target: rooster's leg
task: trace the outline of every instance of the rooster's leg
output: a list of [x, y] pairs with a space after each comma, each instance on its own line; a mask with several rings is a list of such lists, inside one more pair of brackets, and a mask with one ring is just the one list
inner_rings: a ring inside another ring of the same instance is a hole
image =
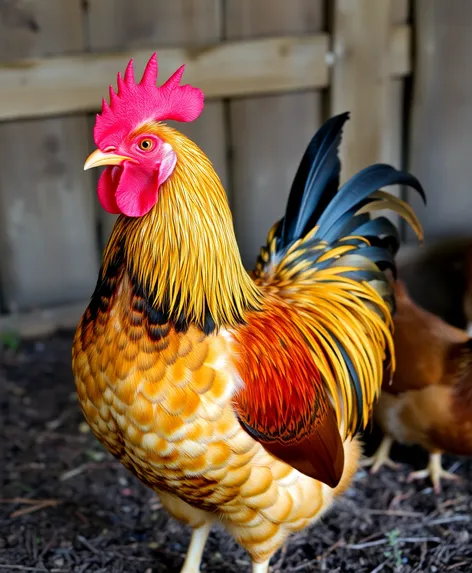
[[441, 453], [436, 452], [434, 453], [430, 453], [429, 463], [426, 469], [410, 473], [408, 480], [410, 482], [417, 479], [423, 479], [430, 477], [433, 484], [435, 493], [440, 494], [440, 483], [441, 479], [452, 480], [460, 480], [460, 477], [443, 469], [441, 463]]
[[200, 573], [200, 565], [204, 548], [212, 526], [212, 521], [207, 521], [201, 526], [193, 530], [190, 543], [181, 573]]
[[253, 563], [252, 568], [252, 573], [268, 573], [269, 569], [269, 560], [266, 561], [262, 563]]
[[398, 469], [399, 465], [391, 460], [389, 456], [391, 448], [393, 444], [394, 439], [386, 435], [385, 435], [382, 440], [381, 444], [376, 451], [371, 457], [364, 460], [360, 462], [359, 467], [368, 467], [372, 466], [371, 473], [374, 474], [384, 465], [394, 469]]

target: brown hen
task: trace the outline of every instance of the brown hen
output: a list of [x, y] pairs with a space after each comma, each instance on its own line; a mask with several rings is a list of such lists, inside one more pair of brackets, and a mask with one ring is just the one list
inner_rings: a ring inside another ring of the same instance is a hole
[[440, 492], [440, 479], [458, 479], [455, 475], [445, 471], [441, 464], [441, 453], [448, 453], [464, 456], [472, 455], [472, 341], [466, 332], [450, 325], [437, 316], [421, 308], [410, 297], [405, 286], [400, 280], [395, 285], [397, 307], [394, 322], [394, 341], [397, 367], [392, 381], [384, 381], [381, 395], [374, 409], [374, 417], [385, 434], [382, 443], [372, 458], [364, 461], [362, 465], [372, 465], [373, 474], [383, 465], [396, 466], [389, 458], [390, 449], [394, 441], [404, 444], [419, 445], [428, 450], [431, 457], [427, 469], [410, 474], [409, 480], [431, 477], [435, 491]]

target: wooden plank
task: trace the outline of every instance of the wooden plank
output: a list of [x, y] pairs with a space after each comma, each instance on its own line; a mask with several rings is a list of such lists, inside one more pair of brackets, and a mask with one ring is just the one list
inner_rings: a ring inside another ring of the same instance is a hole
[[428, 197], [428, 205], [425, 210], [412, 194], [411, 203], [418, 210], [425, 228], [425, 240], [429, 242], [449, 238], [472, 237], [471, 215], [472, 210], [471, 175], [472, 121], [472, 76], [470, 72], [470, 56], [472, 52], [472, 3], [467, 0], [452, 0], [445, 2], [438, 0], [417, 0], [414, 5], [416, 34], [416, 66], [413, 99], [410, 156], [411, 169], [422, 181]]
[[410, 9], [411, 1], [409, 0], [395, 0], [392, 6], [392, 22], [395, 24], [403, 24], [407, 22], [409, 18]]
[[[162, 77], [166, 76], [183, 63], [187, 63], [186, 81], [202, 87], [208, 98], [229, 97], [327, 87], [329, 81], [328, 34], [319, 33], [302, 37], [290, 36], [216, 44], [210, 43], [199, 48], [161, 48], [159, 52]], [[71, 113], [81, 111], [96, 111], [104, 94], [103, 86], [116, 81], [116, 72], [124, 67], [131, 57], [135, 58], [137, 68], [142, 70], [151, 50], [157, 48], [155, 43], [146, 49], [132, 49], [117, 53], [82, 53], [73, 55], [42, 58], [28, 58], [6, 63], [0, 61], [0, 120]], [[410, 29], [401, 25], [388, 33], [391, 37], [389, 56], [384, 68], [385, 74], [399, 76], [410, 72], [409, 52]]]
[[390, 15], [392, 28], [395, 36], [404, 35], [403, 40], [397, 40], [392, 42], [392, 46], [404, 46], [404, 52], [402, 56], [397, 52], [395, 61], [399, 62], [403, 59], [404, 73], [397, 74], [393, 73], [390, 79], [389, 88], [391, 92], [387, 102], [390, 106], [388, 114], [390, 120], [388, 125], [389, 129], [384, 130], [382, 139], [381, 160], [392, 164], [396, 167], [401, 167], [403, 159], [402, 154], [403, 132], [404, 126], [403, 109], [404, 87], [405, 81], [404, 76], [409, 73], [411, 62], [411, 29], [407, 22], [409, 14], [409, 0], [398, 0], [393, 3]]
[[389, 131], [391, 103], [390, 76], [387, 72], [391, 55], [390, 49], [392, 34], [392, 0], [336, 0], [334, 6], [333, 48], [335, 56], [335, 63], [333, 67], [331, 93], [331, 113], [335, 114], [347, 111], [351, 111], [351, 118], [345, 130], [341, 152], [343, 166], [342, 179], [346, 180], [360, 169], [381, 159], [383, 133]]
[[197, 46], [207, 43], [218, 43], [221, 39], [221, 0], [215, 0], [154, 0], [99, 0], [88, 0], [88, 23], [91, 46], [95, 50], [108, 50], [156, 46]]
[[[287, 198], [295, 172], [307, 144], [321, 121], [321, 94], [311, 91], [306, 93], [281, 95], [237, 100], [230, 103], [232, 150], [233, 211], [237, 236], [243, 261], [248, 267], [252, 267], [260, 247], [264, 242], [271, 225], [283, 215]], [[320, 31], [322, 23], [322, 2], [310, 0], [291, 0], [290, 5], [284, 0], [228, 0], [225, 20], [229, 39], [236, 40], [278, 34], [307, 34]], [[305, 81], [312, 74], [316, 74], [317, 58], [306, 62], [300, 68]], [[283, 75], [286, 71], [273, 69], [275, 74]], [[310, 81], [306, 87], [321, 86]], [[301, 35], [300, 42], [311, 41]], [[323, 86], [327, 85], [323, 76]]]
[[[395, 78], [409, 75], [412, 70], [411, 52], [412, 40], [412, 28], [407, 24], [393, 25], [390, 32], [391, 36], [388, 48], [389, 54], [388, 58], [391, 63], [387, 67], [387, 73]], [[392, 14], [393, 18], [398, 17], [398, 8], [401, 4], [395, 5], [397, 8], [396, 13]], [[406, 11], [404, 17], [406, 21], [408, 14]]]
[[[5, 303], [8, 310], [22, 309], [82, 299], [89, 294], [94, 285], [98, 268], [93, 203], [90, 188], [91, 178], [80, 169], [87, 150], [86, 118], [70, 117], [0, 124], [0, 155], [3, 159], [0, 174], [0, 256]], [[6, 68], [8, 59], [43, 55], [58, 51], [65, 52], [83, 50], [83, 35], [80, 0], [65, 3], [60, 0], [29, 0], [6, 4], [0, 11], [0, 39], [1, 57]]]
[[[364, 0], [336, 0], [334, 17], [333, 44], [335, 59], [332, 76], [331, 107], [333, 114], [348, 110], [352, 114], [345, 131], [341, 151], [343, 166], [341, 177], [344, 181], [369, 164], [384, 162], [399, 168], [403, 167], [403, 131], [405, 124], [403, 113], [404, 81], [402, 77], [411, 69], [410, 47], [411, 41], [411, 29], [406, 23], [408, 15], [408, 4], [406, 0], [395, 2], [388, 0], [380, 0], [374, 3]], [[373, 216], [387, 216], [402, 229], [399, 216], [390, 212], [382, 212]], [[399, 186], [389, 188], [390, 193], [400, 196], [402, 190]], [[391, 72], [397, 64], [396, 72]]]
[[[399, 168], [405, 167], [403, 143], [406, 124], [404, 115], [405, 77], [400, 77], [407, 74], [393, 75], [387, 82], [386, 121], [381, 136], [381, 146], [379, 160]], [[393, 3], [391, 7], [390, 17], [393, 28], [395, 34], [405, 34], [404, 41], [393, 41], [393, 45], [398, 46], [402, 44], [407, 47], [403, 55], [404, 68], [409, 70], [411, 63], [411, 29], [407, 24], [409, 12], [409, 0], [401, 0]], [[382, 212], [377, 216], [387, 216], [394, 222], [399, 223], [401, 218], [391, 213]], [[389, 187], [389, 191], [401, 197], [401, 186]], [[397, 52], [396, 62], [402, 60]], [[404, 226], [400, 224], [398, 228], [402, 231]]]
[[83, 31], [80, 21], [82, 16], [80, 2], [73, 0], [67, 3], [70, 5], [65, 8], [60, 0], [18, 0], [14, 2], [2, 2], [0, 13], [0, 61], [6, 62], [18, 58], [52, 55], [66, 51], [80, 51], [83, 47]]
[[[210, 43], [220, 42], [222, 33], [221, 0], [158, 0], [139, 0], [132, 4], [125, 0], [90, 0], [89, 5], [89, 40], [91, 49], [122, 49], [138, 47], [145, 45], [149, 46], [143, 53], [143, 61], [149, 57], [150, 51], [164, 45], [177, 45], [194, 54]], [[206, 152], [225, 185], [227, 184], [227, 160], [224, 112], [222, 100], [206, 101], [204, 110], [198, 120], [189, 124], [170, 122], [175, 127], [192, 139]], [[184, 62], [176, 57], [169, 63], [165, 54], [159, 49], [160, 71], [160, 78], [162, 82]], [[107, 239], [116, 218], [103, 212], [103, 240]], [[201, 84], [195, 75], [193, 80], [190, 68], [184, 75], [185, 83]], [[115, 68], [111, 82], [115, 83], [116, 72], [123, 67], [124, 62]], [[105, 92], [106, 82], [102, 79], [101, 94]], [[99, 103], [98, 97], [94, 105]]]

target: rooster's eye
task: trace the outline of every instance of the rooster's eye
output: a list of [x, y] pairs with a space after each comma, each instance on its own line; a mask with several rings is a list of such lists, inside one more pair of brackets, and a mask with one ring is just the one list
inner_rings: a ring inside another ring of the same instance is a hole
[[144, 151], [149, 151], [152, 149], [153, 145], [153, 141], [150, 139], [144, 139], [139, 142], [139, 148]]

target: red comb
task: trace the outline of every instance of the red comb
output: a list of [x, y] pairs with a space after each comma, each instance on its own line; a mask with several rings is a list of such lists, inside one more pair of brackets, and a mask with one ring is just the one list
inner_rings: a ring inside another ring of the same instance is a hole
[[203, 108], [204, 97], [202, 91], [189, 85], [180, 85], [185, 66], [183, 65], [161, 86], [157, 88], [158, 66], [156, 52], [149, 59], [140, 82], [136, 84], [134, 79], [133, 58], [128, 64], [123, 79], [118, 72], [117, 79], [118, 90], [116, 93], [111, 85], [109, 90], [110, 100], [109, 105], [103, 98], [101, 114], [97, 115], [94, 131], [95, 143], [100, 147], [117, 146], [128, 133], [146, 121], [173, 120], [187, 122], [195, 120], [200, 114]]

